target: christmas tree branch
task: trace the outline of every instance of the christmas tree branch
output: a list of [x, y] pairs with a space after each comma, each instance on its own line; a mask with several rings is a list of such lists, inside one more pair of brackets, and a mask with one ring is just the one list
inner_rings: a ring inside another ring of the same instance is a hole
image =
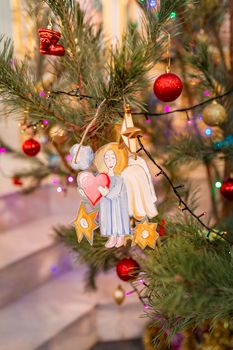
[[[232, 311], [233, 289], [233, 254], [230, 245], [215, 234], [211, 234], [211, 245], [206, 239], [207, 231], [200, 230], [200, 226], [191, 218], [185, 219], [181, 216], [172, 220], [167, 218], [165, 227], [166, 235], [158, 244], [156, 251], [146, 250], [144, 254], [130, 247], [108, 249], [104, 247], [105, 240], [96, 231], [93, 248], [84, 238], [80, 245], [77, 241], [75, 229], [62, 227], [55, 229], [59, 239], [78, 253], [77, 258], [80, 262], [89, 265], [89, 283], [93, 284], [96, 274], [102, 271], [106, 271], [116, 266], [117, 262], [127, 256], [133, 255], [140, 263], [140, 268], [142, 272], [139, 276], [137, 281], [133, 282], [133, 290], [139, 295], [148, 315], [155, 325], [159, 326], [162, 334], [169, 329], [169, 336], [187, 326], [192, 326], [211, 318], [220, 318], [229, 316]], [[233, 216], [227, 225], [232, 228]]]
[[[208, 104], [214, 101], [216, 101], [232, 94], [233, 92], [233, 87], [224, 93], [220, 94], [219, 94], [206, 100], [188, 107], [180, 108], [168, 111], [169, 112], [159, 113], [154, 113], [143, 111], [132, 112], [131, 114], [137, 116], [165, 116], [179, 112], [187, 112], [192, 111], [199, 108], [206, 104]], [[80, 88], [66, 92], [67, 91], [53, 91], [52, 90], [51, 95], [60, 95], [58, 94], [74, 97], [76, 97], [81, 100], [84, 99], [93, 99], [97, 101], [100, 100], [93, 97], [95, 96], [85, 95], [80, 93]], [[119, 111], [118, 112], [121, 116], [124, 112], [123, 111]]]
[[221, 240], [216, 239], [209, 245], [199, 231], [193, 220], [185, 224], [181, 220], [180, 224], [173, 221], [173, 228], [172, 221], [166, 225], [166, 231], [169, 236], [158, 248], [155, 254], [149, 254], [144, 262], [143, 269], [145, 272], [144, 278], [148, 287], [145, 293], [150, 295], [149, 306], [148, 313], [154, 324], [160, 328], [162, 333], [169, 330], [173, 334], [187, 327], [193, 327], [206, 320], [211, 319], [220, 319], [226, 317], [231, 316], [232, 312], [233, 290], [232, 275], [233, 271], [232, 267], [233, 261], [231, 248], [228, 243]]
[[87, 286], [91, 287], [95, 287], [95, 278], [97, 274], [103, 271], [107, 271], [115, 267], [117, 262], [121, 259], [128, 256], [129, 249], [125, 247], [120, 248], [106, 249], [105, 247], [106, 239], [100, 236], [99, 230], [95, 231], [95, 234], [93, 246], [90, 245], [88, 241], [83, 239], [80, 244], [77, 242], [77, 238], [76, 233], [74, 227], [64, 227], [60, 227], [54, 228], [56, 235], [57, 239], [63, 242], [74, 251], [78, 252], [77, 260], [78, 259], [80, 263], [85, 263], [89, 268], [87, 283]]

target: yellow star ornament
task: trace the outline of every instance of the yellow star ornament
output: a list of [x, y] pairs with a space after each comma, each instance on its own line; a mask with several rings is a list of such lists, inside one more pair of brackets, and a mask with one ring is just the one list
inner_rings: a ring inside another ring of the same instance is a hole
[[85, 205], [82, 203], [80, 206], [77, 216], [74, 222], [74, 224], [77, 236], [78, 242], [80, 243], [83, 238], [84, 235], [88, 241], [91, 245], [93, 244], [93, 240], [94, 232], [93, 232], [98, 226], [95, 222], [97, 211], [92, 211], [94, 212], [87, 213], [85, 209]]
[[138, 224], [134, 230], [134, 242], [142, 249], [146, 249], [144, 248], [148, 246], [153, 249], [155, 248], [155, 243], [159, 236], [158, 232], [156, 231], [157, 225], [157, 223], [149, 223], [146, 218], [146, 220], [145, 221]]

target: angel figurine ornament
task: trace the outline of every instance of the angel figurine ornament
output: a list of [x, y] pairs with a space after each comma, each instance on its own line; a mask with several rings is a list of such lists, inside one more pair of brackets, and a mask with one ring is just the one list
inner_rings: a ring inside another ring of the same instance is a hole
[[110, 179], [110, 186], [108, 187], [99, 186], [98, 189], [102, 196], [100, 200], [100, 206], [99, 211], [100, 215], [99, 219], [100, 223], [100, 231], [102, 236], [110, 237], [106, 245], [107, 248], [124, 246], [125, 236], [131, 235], [129, 214], [127, 192], [124, 180], [121, 174], [128, 164], [127, 150], [119, 148], [117, 143], [109, 143], [98, 150], [95, 155], [94, 162], [97, 169], [100, 173], [106, 173]]
[[[81, 233], [77, 232], [79, 242], [84, 235], [91, 243], [93, 240], [93, 231], [99, 226], [101, 235], [108, 238], [105, 248], [120, 247], [125, 244], [126, 238], [130, 238], [134, 244], [138, 245], [143, 249], [148, 246], [153, 248], [158, 237], [156, 230], [157, 224], [149, 222], [148, 219], [154, 218], [158, 213], [156, 205], [157, 199], [152, 180], [147, 164], [144, 159], [136, 155], [137, 149], [137, 136], [140, 129], [134, 128], [133, 122], [129, 107], [128, 106], [122, 128], [121, 136], [122, 138], [121, 144], [112, 142], [101, 147], [94, 155], [88, 147], [82, 147], [77, 157], [73, 156], [75, 167], [84, 170], [91, 166], [92, 159], [97, 171], [96, 175], [89, 171], [83, 171], [79, 173], [77, 178], [78, 188], [84, 202], [81, 207], [82, 211], [75, 223]], [[130, 221], [132, 217], [137, 223], [136, 227], [131, 228]], [[85, 218], [86, 227], [82, 226]], [[91, 205], [88, 211], [84, 209]], [[127, 136], [130, 131], [130, 138]], [[91, 220], [87, 220], [88, 215]]]
[[124, 108], [124, 116], [121, 131], [121, 135], [119, 143], [119, 148], [126, 148], [129, 152], [128, 165], [126, 169], [122, 172], [122, 176], [126, 185], [127, 191], [129, 211], [129, 215], [139, 221], [146, 217], [151, 218], [155, 217], [158, 213], [155, 203], [157, 199], [151, 177], [147, 164], [144, 159], [138, 156], [137, 153], [139, 146], [137, 136], [141, 134], [141, 129], [135, 127], [131, 112], [130, 106], [127, 103]]

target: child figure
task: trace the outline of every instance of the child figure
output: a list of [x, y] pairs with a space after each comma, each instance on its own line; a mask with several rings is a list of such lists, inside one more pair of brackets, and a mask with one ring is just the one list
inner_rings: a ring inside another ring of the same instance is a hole
[[125, 237], [126, 236], [131, 234], [130, 227], [130, 222], [128, 208], [127, 190], [123, 179], [120, 175], [123, 170], [128, 166], [128, 160], [127, 151], [123, 149], [119, 149], [117, 143], [109, 143], [98, 150], [95, 156], [94, 163], [99, 172], [108, 174], [110, 178], [110, 188], [100, 186], [98, 189], [103, 196], [100, 200], [100, 227], [101, 235], [110, 237], [106, 244], [106, 248], [119, 247], [124, 245]]

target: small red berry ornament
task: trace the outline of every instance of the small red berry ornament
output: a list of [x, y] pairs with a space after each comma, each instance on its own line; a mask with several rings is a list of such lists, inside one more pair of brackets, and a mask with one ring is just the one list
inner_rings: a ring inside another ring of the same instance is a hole
[[16, 186], [22, 186], [23, 184], [23, 183], [19, 177], [15, 176], [12, 178], [12, 183]]
[[137, 277], [139, 273], [140, 266], [139, 265], [134, 259], [130, 258], [125, 258], [118, 262], [117, 266], [116, 267], [116, 271], [119, 278], [124, 281], [128, 281], [133, 279]]
[[163, 217], [162, 219], [159, 226], [159, 232], [158, 230], [159, 236], [164, 236], [165, 234], [165, 220]]
[[222, 195], [227, 199], [231, 201], [233, 201], [233, 178], [229, 177], [231, 178], [228, 178], [223, 182], [220, 190]]
[[32, 138], [30, 138], [23, 143], [22, 148], [23, 151], [27, 156], [32, 157], [36, 156], [39, 152], [41, 147], [39, 142]]
[[162, 101], [163, 102], [171, 102], [175, 100], [180, 96], [183, 89], [183, 84], [180, 78], [176, 75], [172, 73], [166, 73], [161, 75], [155, 80], [154, 87], [154, 93], [158, 99]]

